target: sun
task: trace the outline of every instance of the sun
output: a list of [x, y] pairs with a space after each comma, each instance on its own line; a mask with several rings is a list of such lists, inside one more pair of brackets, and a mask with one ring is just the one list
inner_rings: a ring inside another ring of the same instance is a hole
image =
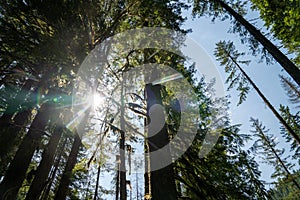
[[104, 101], [104, 97], [98, 93], [94, 93], [93, 96], [93, 106], [96, 108], [101, 106], [102, 104], [103, 106]]

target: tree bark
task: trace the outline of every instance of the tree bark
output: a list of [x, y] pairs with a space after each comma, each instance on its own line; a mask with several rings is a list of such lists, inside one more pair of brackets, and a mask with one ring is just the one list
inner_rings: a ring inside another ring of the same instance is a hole
[[57, 156], [55, 163], [53, 165], [54, 168], [50, 175], [49, 180], [48, 182], [47, 180], [47, 185], [45, 189], [41, 198], [39, 199], [43, 200], [47, 200], [48, 199], [52, 184], [55, 178], [55, 176], [59, 168], [59, 165], [64, 153], [66, 144], [67, 144], [68, 139], [66, 138], [65, 137], [63, 143], [59, 148], [59, 154]]
[[95, 191], [94, 196], [94, 200], [97, 200], [98, 198], [98, 191], [99, 183], [101, 168], [100, 163], [97, 170], [97, 177]]
[[47, 103], [42, 105], [35, 118], [32, 123], [28, 132], [24, 138], [13, 160], [10, 165], [2, 182], [0, 185], [0, 199], [16, 199], [19, 190], [26, 176], [26, 173], [32, 157], [35, 151], [39, 145], [46, 126], [48, 122], [49, 118], [49, 114], [54, 105]]
[[124, 77], [121, 84], [121, 99], [120, 118], [120, 127], [121, 129], [119, 145], [120, 149], [119, 151], [120, 155], [120, 169], [119, 173], [120, 177], [120, 200], [125, 200], [127, 199], [126, 182], [126, 174], [125, 155], [125, 116], [125, 111], [124, 92]]
[[[14, 103], [9, 103], [7, 110], [11, 110], [14, 109], [15, 111], [11, 113], [9, 112], [3, 114], [0, 121], [0, 127], [3, 129], [0, 129], [0, 137], [2, 138], [0, 141], [0, 156], [1, 166], [7, 165], [11, 158], [5, 159], [13, 155], [7, 155], [16, 153], [12, 150], [18, 146], [18, 138], [20, 141], [21, 132], [24, 128], [24, 125], [27, 125], [28, 120], [31, 114], [32, 108], [33, 106], [31, 100], [35, 98], [35, 94], [27, 91], [20, 91], [15, 98]], [[28, 108], [25, 110], [19, 110], [17, 114], [13, 116], [19, 106], [23, 106]], [[23, 88], [30, 90], [28, 83], [31, 83], [27, 81]], [[26, 98], [28, 94], [30, 94], [28, 102], [22, 102]], [[20, 98], [23, 98], [21, 102]], [[11, 107], [15, 106], [15, 108]]]
[[274, 58], [285, 70], [293, 79], [299, 86], [300, 84], [300, 72], [299, 68], [296, 67], [294, 63], [287, 58], [273, 43], [265, 37], [262, 33], [246, 20], [240, 14], [236, 12], [228, 5], [225, 2], [221, 0], [214, 0], [218, 3], [231, 15], [248, 30], [250, 34], [252, 34], [255, 39], [261, 43]]
[[23, 136], [24, 125], [26, 125], [31, 114], [31, 110], [27, 110], [17, 114], [14, 119], [14, 123], [4, 127], [1, 127], [2, 129], [0, 144], [0, 175], [3, 175], [8, 165], [11, 161], [14, 155], [19, 144], [19, 139], [20, 141], [21, 136]]
[[84, 135], [85, 129], [88, 122], [89, 116], [91, 109], [91, 108], [90, 104], [88, 108], [85, 112], [82, 120], [78, 126], [77, 125], [77, 130], [74, 131], [75, 136], [74, 137], [73, 145], [72, 146], [71, 151], [68, 157], [67, 163], [60, 181], [60, 183], [54, 199], [57, 200], [65, 200], [67, 195], [68, 195], [68, 188], [71, 181], [72, 173], [73, 168], [74, 168], [77, 161], [77, 157], [79, 152], [80, 146], [82, 145], [80, 136]]
[[[162, 148], [169, 143], [169, 139], [167, 131], [166, 125], [164, 124], [163, 128], [156, 133], [154, 131], [153, 127], [157, 125], [154, 124], [150, 125], [149, 112], [151, 107], [156, 104], [163, 105], [161, 96], [162, 86], [158, 85], [147, 84], [146, 87], [147, 112], [148, 120], [147, 118], [148, 132], [148, 142], [150, 153], [151, 183], [151, 192], [152, 200], [158, 200], [162, 199], [167, 200], [172, 200], [177, 199], [177, 195], [174, 174], [170, 150], [163, 152], [159, 156], [153, 156], [156, 154], [151, 153]], [[153, 170], [155, 163], [170, 163], [169, 165], [161, 169]], [[150, 115], [152, 120], [156, 117], [156, 111]]]
[[116, 182], [116, 196], [115, 194], [116, 200], [119, 200], [119, 193], [120, 179], [120, 166], [119, 159], [121, 158], [118, 158], [117, 163], [117, 167]]
[[58, 123], [55, 128], [53, 134], [50, 139], [48, 143], [47, 147], [44, 151], [42, 157], [42, 159], [37, 169], [36, 175], [35, 176], [31, 184], [25, 200], [34, 200], [39, 199], [40, 196], [42, 191], [46, 185], [48, 176], [52, 166], [55, 157], [55, 153], [61, 137], [63, 132], [63, 127], [61, 123]]
[[67, 163], [60, 181], [60, 183], [54, 199], [57, 200], [65, 200], [68, 193], [68, 188], [71, 181], [72, 173], [73, 168], [74, 168], [77, 161], [77, 156], [79, 152], [79, 149], [81, 145], [81, 140], [77, 132], [74, 137], [74, 141], [72, 146], [71, 151], [68, 158]]

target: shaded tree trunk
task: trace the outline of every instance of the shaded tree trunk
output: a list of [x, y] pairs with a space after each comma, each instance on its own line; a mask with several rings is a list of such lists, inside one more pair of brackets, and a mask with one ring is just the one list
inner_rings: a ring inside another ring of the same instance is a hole
[[[9, 105], [7, 109], [9, 110], [14, 109], [15, 109], [13, 113], [8, 112], [3, 114], [0, 121], [0, 127], [3, 129], [0, 129], [0, 137], [2, 138], [0, 141], [0, 156], [1, 166], [3, 165], [7, 165], [11, 158], [6, 161], [4, 161], [8, 154], [14, 154], [13, 150], [18, 144], [18, 139], [20, 139], [22, 129], [23, 130], [24, 130], [24, 126], [27, 125], [28, 120], [31, 115], [32, 107], [33, 109], [33, 104], [36, 105], [30, 100], [35, 98], [35, 94], [33, 93], [29, 94], [29, 98], [26, 102], [22, 102], [27, 96], [30, 92], [24, 91], [20, 91], [15, 98], [14, 102], [10, 104]], [[27, 108], [25, 111], [19, 110], [17, 114], [14, 117], [14, 114], [20, 106], [23, 107]], [[28, 89], [29, 85], [27, 85], [23, 86]], [[22, 98], [23, 98], [22, 101], [17, 99]], [[15, 106], [15, 108], [9, 108], [10, 107], [12, 107]], [[26, 82], [26, 84], [30, 83]]]
[[119, 200], [119, 193], [120, 179], [120, 165], [119, 161], [120, 163], [119, 159], [121, 158], [118, 158], [117, 161], [117, 168], [116, 183], [116, 196], [115, 194], [116, 200]]
[[94, 196], [94, 200], [97, 200], [98, 198], [97, 199], [98, 195], [98, 191], [99, 183], [101, 168], [100, 163], [97, 170], [97, 177], [95, 191]]
[[70, 154], [69, 154], [67, 162], [62, 176], [54, 199], [57, 200], [65, 200], [68, 193], [68, 188], [71, 181], [72, 173], [73, 168], [74, 168], [77, 161], [77, 157], [79, 152], [80, 146], [82, 145], [80, 136], [84, 135], [85, 129], [88, 122], [89, 116], [91, 110], [90, 106], [85, 112], [82, 120], [78, 126], [77, 125], [77, 130], [74, 131], [74, 139], [71, 150]]
[[[146, 87], [147, 114], [148, 136], [148, 142], [150, 153], [151, 183], [151, 195], [153, 200], [158, 200], [162, 199], [167, 200], [172, 200], [177, 199], [177, 195], [174, 174], [172, 162], [170, 149], [166, 149], [158, 154], [154, 154], [155, 151], [160, 150], [168, 144], [169, 144], [169, 139], [166, 126], [164, 121], [163, 128], [156, 133], [155, 131], [157, 124], [153, 124], [156, 122], [153, 122], [155, 118], [162, 118], [163, 113], [158, 113], [161, 111], [152, 110], [152, 113], [150, 113], [150, 109], [154, 104], [162, 105], [162, 100], [161, 96], [162, 86], [158, 85], [147, 84]], [[159, 169], [155, 169], [154, 166], [164, 165], [167, 162], [168, 166]], [[151, 115], [152, 123], [149, 117]]]
[[52, 136], [51, 137], [48, 143], [47, 147], [44, 151], [42, 155], [42, 159], [37, 169], [36, 175], [31, 183], [30, 187], [25, 200], [32, 200], [39, 199], [40, 196], [42, 191], [46, 185], [47, 183], [47, 179], [53, 163], [55, 157], [55, 153], [59, 143], [61, 137], [63, 132], [63, 127], [61, 123], [57, 123]]
[[125, 200], [127, 199], [126, 182], [126, 174], [125, 155], [125, 116], [125, 111], [124, 92], [124, 83], [125, 79], [123, 78], [121, 85], [121, 100], [120, 119], [120, 126], [121, 130], [120, 137], [120, 145], [119, 143], [120, 151], [119, 149], [120, 155], [120, 169], [119, 173], [120, 179], [120, 200]]
[[253, 35], [255, 39], [259, 41], [263, 46], [285, 70], [293, 79], [299, 86], [300, 84], [300, 72], [299, 68], [296, 67], [294, 63], [287, 58], [273, 43], [265, 37], [262, 33], [246, 20], [240, 14], [236, 12], [228, 5], [223, 1], [221, 0], [214, 0], [218, 3], [231, 15], [241, 24]]
[[24, 125], [26, 125], [30, 116], [31, 116], [31, 110], [27, 110], [17, 114], [14, 120], [13, 124], [3, 127], [1, 127], [2, 130], [0, 144], [0, 175], [2, 175], [10, 162], [16, 151], [17, 146], [19, 145], [19, 141], [22, 135], [22, 131], [24, 130]]
[[47, 200], [51, 189], [52, 184], [55, 178], [55, 176], [59, 168], [59, 164], [63, 155], [64, 151], [65, 151], [65, 147], [67, 143], [68, 139], [66, 138], [64, 138], [63, 144], [61, 146], [59, 151], [59, 155], [58, 155], [56, 160], [53, 166], [54, 168], [50, 175], [49, 180], [48, 182], [47, 180], [47, 185], [45, 189], [41, 198], [41, 200]]
[[44, 133], [44, 131], [49, 119], [49, 114], [54, 105], [47, 103], [42, 105], [36, 116], [32, 123], [28, 132], [24, 138], [13, 160], [10, 165], [2, 182], [0, 185], [0, 199], [16, 199], [19, 190], [26, 176], [26, 172], [31, 161], [32, 156], [39, 145], [42, 137]]
[[68, 188], [71, 181], [72, 173], [72, 171], [77, 161], [77, 155], [78, 155], [81, 144], [81, 140], [78, 134], [79, 133], [75, 133], [74, 140], [71, 150], [71, 151], [68, 158], [67, 163], [62, 176], [60, 182], [56, 195], [54, 199], [57, 200], [65, 200], [68, 193]]

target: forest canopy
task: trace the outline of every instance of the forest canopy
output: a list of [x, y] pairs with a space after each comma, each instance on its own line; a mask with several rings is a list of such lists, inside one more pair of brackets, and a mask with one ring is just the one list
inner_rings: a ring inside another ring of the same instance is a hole
[[[154, 200], [197, 199], [300, 199], [300, 108], [300, 41], [300, 0], [275, 1], [207, 0], [172, 1], [140, 0], [111, 1], [107, 0], [0, 0], [0, 199], [48, 200], [53, 199], [150, 199]], [[185, 27], [188, 20], [203, 20], [208, 19], [213, 22], [220, 21], [230, 24], [230, 30], [223, 30], [234, 35], [236, 41], [230, 41], [220, 37], [215, 46], [213, 58], [224, 72], [226, 81], [222, 83], [215, 65], [204, 50], [189, 37], [190, 33], [203, 27]], [[272, 70], [273, 65], [278, 65], [285, 75], [277, 76], [287, 96], [277, 98], [288, 99], [277, 105], [269, 98], [246, 67], [254, 67], [255, 58]], [[240, 125], [231, 120], [232, 109], [240, 109], [253, 91], [262, 102], [251, 102], [255, 104], [263, 103], [277, 123], [274, 127], [266, 127], [263, 122], [269, 119], [258, 119], [253, 116], [246, 122], [252, 129], [245, 133]], [[263, 178], [261, 161], [274, 171], [267, 181]], [[238, 105], [232, 105], [229, 91], [238, 96]], [[256, 11], [258, 18], [254, 20], [247, 17]], [[223, 85], [227, 86], [227, 91], [223, 91]]]

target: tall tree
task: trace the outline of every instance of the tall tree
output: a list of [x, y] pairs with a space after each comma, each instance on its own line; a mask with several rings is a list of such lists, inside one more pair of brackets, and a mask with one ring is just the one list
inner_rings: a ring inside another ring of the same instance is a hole
[[55, 198], [57, 200], [61, 200], [65, 199], [67, 195], [69, 190], [68, 190], [71, 180], [72, 175], [73, 175], [72, 171], [77, 161], [77, 157], [79, 152], [79, 150], [82, 144], [81, 139], [82, 135], [86, 132], [88, 123], [91, 110], [91, 107], [87, 107], [89, 108], [83, 113], [83, 117], [82, 120], [75, 131], [74, 132], [74, 138], [71, 150], [63, 173], [56, 193]]
[[[292, 199], [296, 199], [300, 198], [300, 194], [299, 190], [295, 190], [293, 184], [289, 178], [283, 178], [279, 179], [278, 183], [276, 183], [275, 187], [272, 188], [268, 191], [272, 199], [281, 199], [285, 200]], [[299, 170], [293, 174], [293, 176], [297, 182], [300, 182], [299, 175]]]
[[202, 145], [203, 138], [207, 134], [213, 134], [208, 130], [202, 130], [200, 129], [193, 144], [189, 149], [176, 163], [176, 167], [179, 173], [176, 175], [176, 179], [181, 183], [182, 191], [182, 198], [197, 199], [267, 199], [268, 197], [267, 193], [262, 181], [259, 179], [260, 173], [258, 169], [258, 164], [253, 159], [249, 159], [250, 154], [241, 149], [243, 142], [249, 137], [245, 135], [240, 136], [238, 133], [238, 126], [230, 126], [214, 131], [220, 131], [221, 134], [217, 143], [209, 154], [203, 158], [197, 157]]
[[[300, 144], [300, 138], [299, 136], [282, 117], [277, 111], [256, 85], [240, 65], [239, 63], [248, 65], [249, 61], [239, 61], [238, 58], [245, 53], [238, 53], [238, 52], [232, 42], [227, 42], [223, 41], [218, 43], [216, 49], [215, 54], [218, 60], [220, 61], [221, 65], [225, 65], [225, 71], [230, 74], [225, 82], [230, 82], [228, 89], [233, 87], [238, 84], [237, 90], [240, 91], [240, 99], [239, 104], [243, 102], [246, 98], [246, 96], [250, 89], [249, 84], [253, 87], [266, 104], [268, 106], [275, 116], [282, 124], [288, 131], [295, 140]], [[237, 74], [237, 68], [241, 72]]]
[[53, 103], [45, 103], [41, 107], [31, 125], [28, 132], [24, 138], [12, 162], [11, 162], [3, 180], [0, 185], [0, 194], [2, 199], [8, 198], [15, 199], [20, 188], [26, 176], [26, 172], [29, 165], [34, 152], [38, 147], [40, 145], [41, 139], [44, 134], [45, 128], [48, 122], [50, 116], [49, 112], [53, 111]]
[[224, 1], [220, 0], [206, 1], [196, 0], [194, 3], [194, 12], [204, 16], [203, 12], [213, 12], [208, 15], [219, 16], [220, 9], [224, 9], [228, 14], [234, 18], [239, 25], [241, 25], [263, 46], [294, 80], [300, 86], [300, 72], [299, 68], [284, 55], [272, 42], [268, 39], [254, 26], [245, 19], [242, 15], [237, 12]]
[[[56, 115], [56, 119], [53, 119], [52, 127], [53, 126], [54, 126], [51, 136], [47, 145], [47, 146], [43, 152], [41, 160], [29, 189], [29, 190], [26, 196], [26, 199], [39, 199], [40, 196], [42, 191], [45, 187], [47, 182], [48, 175], [50, 171], [55, 158], [55, 153], [62, 135], [66, 130], [68, 129], [64, 128], [63, 121], [65, 121], [63, 118], [62, 113], [59, 113], [60, 110], [57, 107], [58, 117]], [[64, 112], [65, 116], [69, 112]]]
[[[147, 141], [149, 146], [150, 160], [150, 166], [151, 174], [150, 172], [151, 194], [151, 198], [155, 200], [162, 198], [167, 199], [176, 199], [177, 197], [172, 161], [171, 154], [170, 150], [165, 152], [161, 155], [155, 154], [150, 152], [154, 152], [162, 148], [169, 143], [169, 138], [167, 130], [166, 125], [157, 133], [155, 131], [155, 123], [149, 126], [150, 122], [150, 115], [153, 119], [162, 117], [158, 111], [153, 111], [152, 116], [150, 113], [150, 108], [156, 104], [162, 105], [162, 91], [163, 87], [159, 84], [157, 85], [147, 84], [145, 90], [145, 96], [147, 104], [147, 123], [148, 129], [147, 131], [148, 137]], [[161, 162], [171, 163], [169, 165], [159, 170], [153, 170], [154, 166]], [[161, 118], [164, 119], [165, 117]]]
[[68, 194], [68, 190], [72, 175], [72, 171], [77, 161], [77, 156], [81, 145], [81, 141], [80, 137], [77, 132], [76, 133], [74, 136], [74, 140], [73, 142], [71, 151], [68, 157], [68, 158], [63, 174], [59, 183], [59, 187], [58, 188], [54, 199], [59, 200], [64, 200]]
[[[280, 111], [281, 115], [295, 132], [296, 133], [300, 136], [300, 114], [298, 111], [296, 114], [292, 114], [288, 106], [285, 106], [281, 105], [280, 107]], [[282, 136], [287, 140], [285, 141], [291, 144], [291, 151], [295, 151], [294, 152], [293, 158], [297, 161], [300, 155], [300, 147], [298, 144], [290, 135], [283, 126], [281, 129], [281, 132]]]
[[[269, 131], [256, 119], [251, 118], [252, 126], [254, 129], [252, 131], [257, 138], [257, 139], [253, 145], [253, 150], [260, 153], [265, 156], [267, 162], [274, 166], [275, 170], [276, 171], [272, 174], [273, 178], [280, 177], [284, 177], [291, 178], [292, 174], [290, 170], [290, 168], [293, 166], [289, 163], [288, 163], [286, 159], [282, 159], [281, 157], [284, 153], [284, 149], [280, 150], [276, 147], [278, 143], [275, 142], [275, 140], [274, 136], [269, 135], [265, 134]], [[296, 179], [292, 179], [292, 181], [294, 185], [297, 190], [300, 190], [300, 186]]]
[[250, 1], [253, 3], [252, 9], [258, 10], [260, 13], [260, 17], [265, 21], [265, 26], [271, 30], [275, 37], [279, 39], [282, 43], [286, 49], [288, 49], [289, 53], [294, 53], [295, 55], [294, 61], [300, 68], [300, 37], [300, 26], [299, 22], [300, 16], [300, 4], [299, 0], [285, 1], [279, 1], [265, 0], [261, 1], [257, 0]]
[[283, 76], [280, 76], [283, 88], [285, 89], [291, 103], [294, 104], [298, 107], [300, 107], [300, 86], [295, 85], [290, 79]]

